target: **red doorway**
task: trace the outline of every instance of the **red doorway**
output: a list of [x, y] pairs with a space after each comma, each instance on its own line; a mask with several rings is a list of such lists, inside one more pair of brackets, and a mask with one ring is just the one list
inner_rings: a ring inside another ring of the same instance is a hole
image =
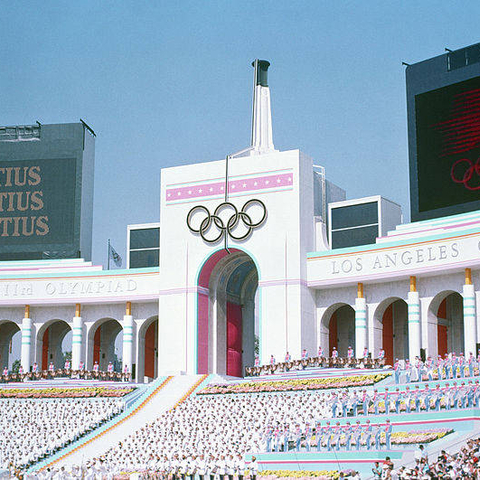
[[329, 347], [330, 357], [331, 355], [334, 347], [338, 349], [338, 340], [337, 319], [337, 312], [333, 313], [330, 319], [329, 326]]
[[[448, 353], [448, 340], [447, 342], [448, 334], [448, 326], [437, 323], [437, 339], [438, 355], [443, 356]], [[437, 315], [437, 319], [442, 319], [446, 321], [446, 298], [441, 303], [438, 310]]]
[[385, 354], [386, 364], [390, 365], [394, 365], [393, 332], [393, 304], [390, 304], [384, 312], [382, 321], [383, 325], [382, 336], [382, 343]]
[[227, 375], [239, 377], [243, 376], [242, 345], [242, 306], [227, 301], [227, 354], [226, 371]]
[[147, 329], [145, 336], [145, 354], [144, 363], [145, 367], [144, 371], [144, 375], [151, 378], [155, 378], [155, 347], [156, 331], [157, 321], [153, 321]]
[[99, 326], [96, 331], [94, 337], [93, 361], [93, 363], [98, 362], [96, 363], [100, 364], [100, 352], [101, 332], [101, 326]]
[[45, 331], [43, 336], [42, 343], [42, 370], [48, 370], [48, 361], [49, 341], [49, 326]]

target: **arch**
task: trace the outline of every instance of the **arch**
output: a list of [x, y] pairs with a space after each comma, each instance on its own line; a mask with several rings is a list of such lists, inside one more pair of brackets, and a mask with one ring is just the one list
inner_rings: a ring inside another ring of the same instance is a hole
[[323, 333], [324, 332], [327, 338], [324, 344], [328, 344], [328, 350], [330, 354], [335, 346], [340, 356], [347, 356], [348, 346], [355, 347], [355, 310], [351, 305], [344, 303], [337, 303], [328, 307], [324, 313], [321, 320]]
[[385, 351], [386, 364], [393, 365], [396, 358], [404, 359], [408, 358], [409, 354], [408, 325], [408, 307], [407, 303], [403, 298], [397, 297], [389, 297], [378, 304], [374, 313], [374, 345], [380, 345]]
[[446, 290], [439, 293], [433, 297], [428, 307], [428, 321], [432, 324], [436, 324], [436, 341], [434, 345], [437, 349], [437, 352], [429, 352], [429, 355], [440, 355], [444, 356], [447, 352], [463, 352], [465, 343], [464, 330], [463, 307], [463, 297], [459, 292], [452, 290]]
[[47, 370], [50, 363], [54, 364], [55, 368], [63, 368], [65, 359], [62, 346], [66, 335], [71, 331], [71, 326], [65, 320], [59, 319], [52, 319], [42, 324], [42, 325], [38, 330], [36, 344], [36, 362], [42, 370]]
[[196, 368], [198, 373], [217, 373], [235, 376], [243, 376], [244, 366], [254, 364], [255, 299], [259, 277], [259, 270], [253, 257], [241, 249], [232, 248], [228, 250], [218, 250], [209, 256], [202, 265], [197, 276], [197, 291]]
[[0, 366], [2, 369], [6, 367], [11, 370], [14, 361], [19, 359], [20, 352], [18, 346], [18, 337], [20, 336], [21, 341], [21, 330], [19, 326], [16, 322], [9, 320], [0, 320]]
[[140, 327], [138, 333], [138, 353], [137, 368], [139, 381], [143, 381], [144, 376], [152, 379], [157, 377], [158, 351], [158, 316], [156, 315], [148, 318]]
[[110, 362], [113, 363], [115, 371], [121, 371], [121, 360], [123, 340], [123, 328], [120, 322], [114, 318], [106, 317], [98, 320], [91, 326], [88, 332], [87, 343], [88, 354], [87, 357], [87, 368], [92, 369], [95, 362], [98, 362], [100, 371], [106, 371]]

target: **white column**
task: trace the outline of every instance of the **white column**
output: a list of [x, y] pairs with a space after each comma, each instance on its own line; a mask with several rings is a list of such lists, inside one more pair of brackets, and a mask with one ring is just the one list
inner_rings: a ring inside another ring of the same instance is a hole
[[32, 321], [29, 317], [29, 308], [28, 305], [25, 309], [25, 318], [23, 318], [21, 332], [22, 330], [21, 351], [21, 365], [25, 373], [30, 370], [31, 348], [31, 339]]
[[[126, 313], [123, 318], [123, 355], [122, 353], [123, 371], [127, 365], [128, 369], [128, 373], [132, 373], [133, 359], [133, 347], [134, 331], [133, 324], [134, 326], [133, 317], [131, 314], [131, 303], [127, 301]], [[136, 379], [138, 380], [143, 382], [143, 379]]]
[[83, 333], [83, 321], [78, 308], [76, 310], [76, 314], [73, 318], [72, 344], [72, 362], [71, 366], [72, 370], [78, 370], [80, 366], [80, 362], [82, 361]]
[[410, 361], [414, 360], [416, 356], [420, 356], [421, 341], [420, 320], [420, 306], [419, 295], [417, 291], [408, 291], [408, 324], [409, 346], [409, 355]]
[[474, 285], [470, 284], [465, 284], [463, 287], [463, 309], [464, 331], [464, 350], [465, 358], [469, 358], [470, 352], [476, 357], [476, 321], [475, 296]]
[[363, 358], [363, 353], [364, 349], [367, 345], [367, 321], [366, 298], [356, 298], [355, 301], [355, 354], [357, 358]]

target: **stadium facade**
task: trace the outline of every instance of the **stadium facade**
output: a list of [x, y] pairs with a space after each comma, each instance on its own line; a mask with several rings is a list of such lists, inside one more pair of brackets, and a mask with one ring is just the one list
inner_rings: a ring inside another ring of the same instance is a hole
[[[323, 170], [299, 150], [279, 151], [274, 148], [267, 77], [268, 62], [256, 60], [251, 147], [218, 161], [162, 169], [159, 251], [159, 267], [107, 271], [81, 260], [2, 262], [0, 276], [0, 362], [6, 364], [12, 335], [22, 331], [21, 362], [24, 369], [62, 360], [61, 344], [67, 332], [72, 330], [72, 369], [84, 362], [89, 370], [97, 360], [103, 370], [115, 355], [115, 336], [123, 330], [122, 362], [138, 379], [176, 372], [242, 375], [244, 367], [254, 363], [255, 334], [259, 336], [260, 362], [269, 363], [272, 354], [279, 361], [288, 353], [298, 359], [303, 349], [314, 355], [320, 345], [326, 353], [336, 347], [342, 356], [351, 345], [360, 358], [366, 347], [374, 358], [383, 347], [388, 360], [443, 354], [452, 351], [476, 354], [480, 341], [480, 324], [476, 313], [480, 310], [480, 212], [469, 191], [466, 202], [460, 189], [474, 187], [479, 168], [454, 173], [469, 179], [448, 186], [461, 192], [450, 194], [458, 210], [446, 217], [429, 203], [423, 210], [425, 217], [409, 224], [391, 224], [391, 218], [398, 216], [398, 205], [374, 196], [374, 200], [388, 212], [377, 215], [375, 224], [367, 224], [360, 214], [358, 225], [349, 224], [345, 230], [374, 226], [379, 233], [374, 243], [329, 249], [328, 204], [345, 201], [344, 191], [327, 181]], [[421, 163], [416, 151], [411, 158], [411, 178]], [[475, 109], [475, 94], [470, 92], [469, 108]]]

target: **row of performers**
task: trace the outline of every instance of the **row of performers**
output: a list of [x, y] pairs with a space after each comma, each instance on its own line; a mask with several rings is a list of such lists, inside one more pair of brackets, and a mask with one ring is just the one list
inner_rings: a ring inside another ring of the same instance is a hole
[[246, 376], [257, 376], [267, 374], [273, 374], [277, 372], [286, 372], [292, 370], [301, 370], [309, 367], [340, 368], [348, 367], [353, 368], [382, 368], [385, 364], [385, 351], [381, 348], [378, 358], [373, 359], [367, 348], [364, 349], [362, 358], [355, 358], [353, 347], [348, 348], [347, 357], [340, 357], [336, 348], [334, 346], [330, 357], [324, 355], [323, 349], [319, 347], [316, 357], [310, 357], [306, 349], [302, 351], [301, 358], [293, 360], [288, 351], [283, 362], [278, 362], [272, 354], [268, 365], [260, 365], [260, 361], [258, 356], [255, 357], [255, 366], [245, 367], [245, 372]]
[[4, 382], [48, 379], [64, 377], [68, 377], [80, 379], [93, 379], [119, 381], [131, 381], [131, 375], [126, 364], [123, 372], [115, 372], [113, 362], [108, 363], [107, 371], [101, 371], [98, 362], [95, 362], [92, 370], [86, 370], [84, 362], [80, 362], [78, 369], [74, 370], [71, 367], [71, 362], [66, 360], [63, 368], [56, 368], [52, 361], [50, 363], [47, 370], [41, 370], [36, 362], [33, 365], [31, 371], [25, 372], [20, 365], [18, 372], [12, 372], [5, 366], [3, 370], [3, 374], [0, 381]]

